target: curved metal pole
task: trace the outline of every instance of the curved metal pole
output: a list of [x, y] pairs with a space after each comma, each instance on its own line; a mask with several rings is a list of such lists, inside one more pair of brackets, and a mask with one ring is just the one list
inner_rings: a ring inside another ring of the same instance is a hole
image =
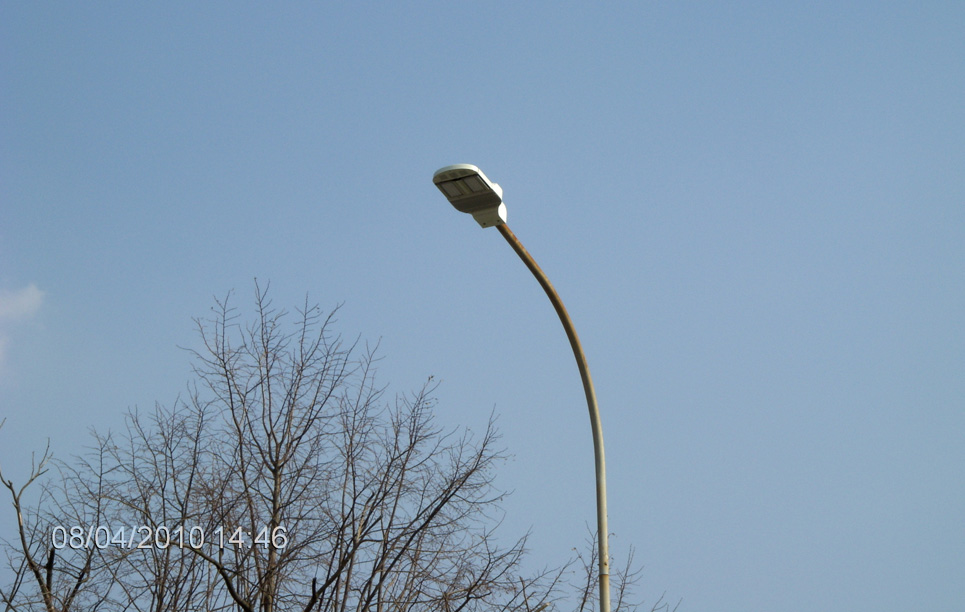
[[582, 380], [590, 416], [595, 457], [599, 568], [600, 612], [610, 612], [609, 567], [604, 448], [601, 423], [594, 389], [588, 366], [577, 334], [570, 318], [561, 300], [549, 280], [532, 257], [505, 223], [504, 223], [496, 225], [499, 231], [537, 279], [552, 303], [562, 323], [575, 356]]

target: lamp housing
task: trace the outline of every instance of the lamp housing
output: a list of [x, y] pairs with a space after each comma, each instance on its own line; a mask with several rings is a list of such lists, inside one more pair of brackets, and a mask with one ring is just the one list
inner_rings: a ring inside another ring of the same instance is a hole
[[470, 164], [457, 164], [444, 167], [434, 173], [433, 182], [458, 211], [470, 214], [484, 228], [506, 223], [506, 207], [502, 200], [502, 189], [498, 184], [491, 182], [481, 170]]

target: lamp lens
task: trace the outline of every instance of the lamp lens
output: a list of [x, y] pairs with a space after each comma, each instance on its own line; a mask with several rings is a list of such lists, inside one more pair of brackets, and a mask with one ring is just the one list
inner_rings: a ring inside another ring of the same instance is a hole
[[485, 185], [482, 181], [479, 176], [470, 176], [463, 180], [464, 184], [469, 188], [471, 192], [475, 193], [479, 193], [483, 192], [487, 190]]
[[461, 196], [463, 194], [458, 185], [458, 181], [446, 181], [448, 182], [439, 183], [440, 188], [448, 198], [452, 198]]

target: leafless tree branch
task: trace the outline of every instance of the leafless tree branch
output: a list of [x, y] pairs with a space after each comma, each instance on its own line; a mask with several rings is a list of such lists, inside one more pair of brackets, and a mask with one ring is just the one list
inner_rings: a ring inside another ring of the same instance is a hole
[[[421, 389], [389, 399], [376, 381], [377, 347], [345, 340], [334, 331], [336, 310], [326, 314], [307, 301], [292, 313], [274, 307], [266, 287], [256, 284], [252, 323], [245, 324], [230, 295], [216, 302], [209, 318], [196, 320], [200, 344], [192, 352], [195, 382], [168, 407], [129, 411], [121, 432], [94, 436], [91, 450], [70, 465], [58, 463], [58, 478], [43, 484], [40, 510], [27, 514], [22, 500], [24, 490], [46, 475], [52, 462], [48, 448], [20, 487], [0, 474], [19, 521], [18, 543], [6, 546], [16, 578], [0, 595], [8, 611], [43, 609], [165, 612], [242, 610], [246, 612], [304, 611], [537, 612], [573, 603], [579, 612], [593, 608], [595, 546], [589, 541], [589, 558], [578, 554], [575, 565], [525, 573], [526, 536], [506, 546], [496, 543], [502, 495], [493, 485], [496, 469], [505, 457], [492, 418], [481, 435], [440, 428], [433, 417], [435, 384], [430, 378]], [[629, 588], [639, 580], [632, 554], [616, 577], [616, 612], [636, 610]], [[79, 526], [71, 546], [54, 547], [50, 535], [58, 527]], [[669, 610], [661, 597], [651, 612]], [[580, 579], [568, 578], [575, 567]]]

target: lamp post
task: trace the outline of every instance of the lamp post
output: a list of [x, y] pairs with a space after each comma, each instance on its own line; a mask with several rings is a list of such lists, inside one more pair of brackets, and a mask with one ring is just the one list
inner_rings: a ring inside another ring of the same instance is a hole
[[599, 566], [600, 612], [610, 612], [608, 534], [606, 504], [605, 463], [602, 429], [597, 402], [590, 372], [577, 334], [568, 313], [553, 286], [533, 258], [506, 224], [506, 207], [502, 200], [502, 188], [488, 179], [476, 166], [468, 164], [457, 164], [442, 168], [433, 175], [434, 183], [458, 211], [471, 214], [482, 228], [495, 226], [533, 274], [549, 298], [561, 321], [575, 356], [582, 380], [590, 417], [594, 449], [596, 483], [597, 529]]

